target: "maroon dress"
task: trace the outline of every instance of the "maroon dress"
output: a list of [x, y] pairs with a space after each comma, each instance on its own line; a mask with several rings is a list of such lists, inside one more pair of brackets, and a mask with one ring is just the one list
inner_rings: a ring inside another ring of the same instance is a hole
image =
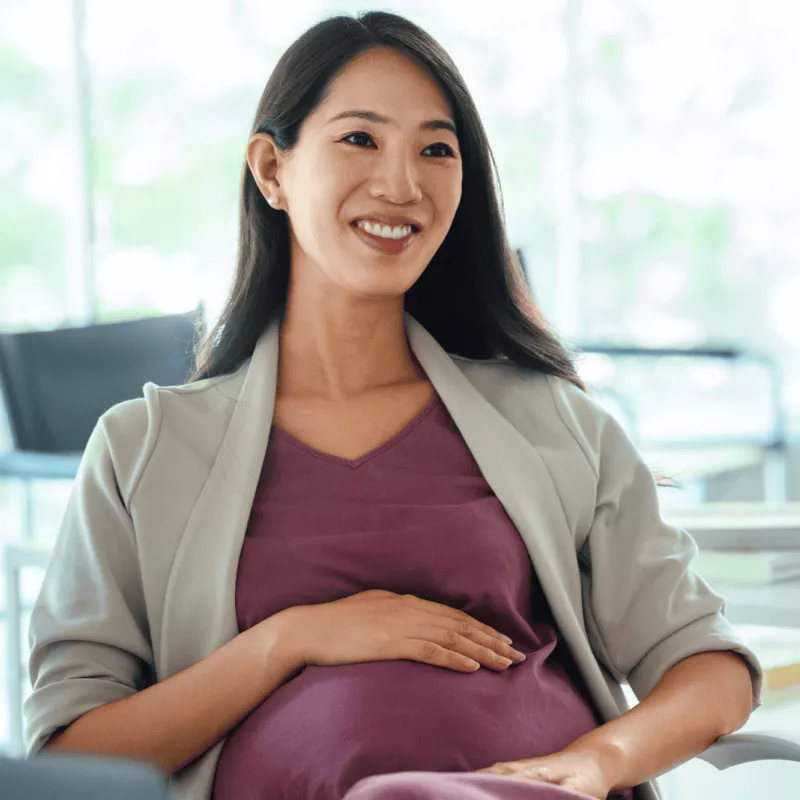
[[[547, 755], [560, 750], [601, 722], [555, 623], [519, 533], [487, 483], [441, 399], [437, 394], [399, 434], [358, 459], [348, 460], [316, 450], [273, 425], [242, 551], [236, 583], [236, 611], [241, 632], [288, 607], [329, 602], [374, 588], [414, 595], [458, 609], [508, 635], [528, 659], [501, 672], [485, 667], [469, 674], [406, 659], [306, 667], [277, 689], [229, 734], [216, 769], [214, 800], [401, 800], [565, 800], [577, 794], [548, 784], [474, 772], [494, 763]], [[630, 789], [609, 796], [630, 799]]]

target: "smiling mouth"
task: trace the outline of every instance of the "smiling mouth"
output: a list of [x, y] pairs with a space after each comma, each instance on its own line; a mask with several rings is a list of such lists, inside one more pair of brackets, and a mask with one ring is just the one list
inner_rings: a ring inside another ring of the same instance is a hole
[[351, 224], [357, 226], [369, 233], [391, 239], [404, 238], [400, 234], [405, 231], [414, 232], [419, 232], [420, 226], [411, 222], [393, 224], [385, 223], [369, 218], [360, 218], [353, 221]]
[[[363, 242], [373, 249], [386, 254], [396, 255], [404, 251], [412, 244], [419, 234], [419, 229], [416, 225], [394, 226], [388, 226], [397, 238], [375, 234], [376, 227], [372, 227], [372, 232], [366, 230], [363, 220], [356, 220], [349, 225]], [[404, 235], [397, 235], [406, 230], [409, 231]]]

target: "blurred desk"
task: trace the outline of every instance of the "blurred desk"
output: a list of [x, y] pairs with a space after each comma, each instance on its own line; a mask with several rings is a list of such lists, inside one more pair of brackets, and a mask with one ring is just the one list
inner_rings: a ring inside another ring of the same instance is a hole
[[716, 584], [712, 588], [726, 598], [726, 616], [734, 625], [758, 625], [788, 628], [800, 628], [800, 581], [791, 581], [767, 586], [747, 587]]
[[[757, 503], [713, 503], [701, 507], [689, 509], [666, 509], [661, 512], [665, 521], [689, 532], [701, 549], [768, 551], [787, 550], [800, 550], [800, 503], [769, 504]], [[715, 582], [714, 588], [726, 598], [726, 615], [733, 624], [800, 628], [800, 581], [794, 581], [761, 586], [730, 586]]]
[[695, 508], [666, 508], [661, 511], [665, 521], [690, 533], [701, 549], [715, 549], [771, 551], [785, 549], [800, 550], [800, 503], [767, 504], [763, 503], [711, 503]]

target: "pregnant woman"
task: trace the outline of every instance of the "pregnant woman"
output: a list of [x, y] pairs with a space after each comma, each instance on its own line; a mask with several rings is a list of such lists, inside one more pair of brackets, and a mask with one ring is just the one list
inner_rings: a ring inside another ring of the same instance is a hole
[[[117, 405], [101, 416], [87, 446], [30, 627], [32, 693], [25, 706], [29, 751], [84, 751], [152, 760], [169, 773], [175, 797], [202, 800], [546, 800], [658, 797], [652, 779], [743, 725], [759, 700], [761, 668], [722, 616], [723, 602], [690, 568], [694, 543], [659, 517], [657, 481], [617, 422], [586, 392], [570, 356], [537, 310], [507, 243], [485, 130], [461, 75], [440, 45], [411, 22], [390, 13], [326, 19], [303, 34], [280, 59], [261, 97], [247, 147], [242, 180], [238, 261], [230, 295], [217, 325], [198, 347], [197, 372], [182, 386], [145, 385], [143, 397]], [[627, 682], [642, 702], [629, 709], [620, 685]]]

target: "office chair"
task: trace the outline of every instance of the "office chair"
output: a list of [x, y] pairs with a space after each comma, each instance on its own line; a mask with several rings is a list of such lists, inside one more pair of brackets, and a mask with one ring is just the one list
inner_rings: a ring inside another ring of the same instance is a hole
[[77, 462], [99, 417], [114, 404], [141, 396], [144, 383], [151, 381], [160, 385], [182, 384], [189, 376], [193, 367], [193, 343], [203, 315], [201, 308], [188, 313], [103, 324], [30, 332], [0, 333], [0, 382], [14, 448], [11, 453], [0, 457], [0, 475], [25, 478], [74, 477]]

